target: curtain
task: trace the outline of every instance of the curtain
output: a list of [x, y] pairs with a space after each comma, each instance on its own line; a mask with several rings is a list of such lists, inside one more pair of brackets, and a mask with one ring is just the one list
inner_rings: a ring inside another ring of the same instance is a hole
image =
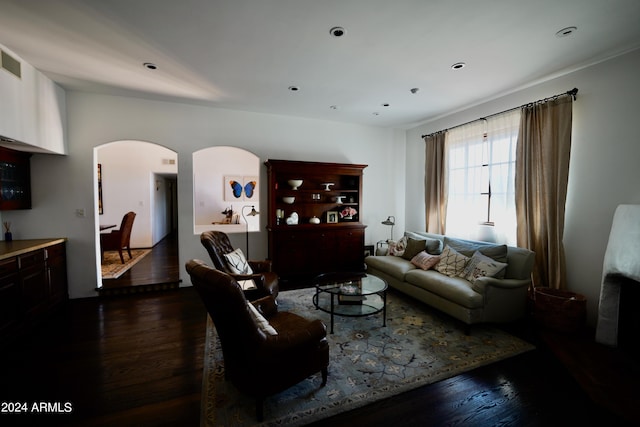
[[426, 231], [432, 233], [441, 234], [445, 234], [445, 223], [447, 207], [447, 199], [445, 157], [445, 132], [439, 132], [425, 137], [426, 150], [425, 173], [425, 196], [426, 218]]
[[564, 95], [552, 100], [523, 107], [517, 146], [516, 163], [516, 210], [518, 227], [517, 234], [517, 246], [529, 248], [536, 253], [535, 263], [532, 279], [534, 287], [566, 288], [566, 272], [563, 239], [565, 210], [571, 143], [572, 111], [573, 98], [569, 95]]

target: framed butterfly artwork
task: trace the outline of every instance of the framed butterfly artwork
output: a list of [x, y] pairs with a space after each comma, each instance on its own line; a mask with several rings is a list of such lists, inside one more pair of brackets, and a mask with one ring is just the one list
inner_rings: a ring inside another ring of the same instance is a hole
[[253, 201], [258, 199], [259, 190], [258, 185], [258, 176], [224, 176], [224, 197], [225, 201]]

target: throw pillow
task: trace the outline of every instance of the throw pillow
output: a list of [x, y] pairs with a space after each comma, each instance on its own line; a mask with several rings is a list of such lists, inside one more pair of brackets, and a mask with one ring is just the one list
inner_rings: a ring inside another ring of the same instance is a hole
[[228, 267], [234, 274], [253, 274], [253, 271], [247, 261], [241, 249], [238, 248], [232, 252], [224, 255]]
[[507, 264], [498, 262], [491, 258], [483, 254], [479, 251], [476, 251], [465, 268], [461, 276], [472, 283], [474, 283], [478, 277], [496, 277], [497, 274], [506, 268]]
[[418, 233], [409, 231], [405, 231], [404, 235], [410, 238], [417, 240], [426, 240], [426, 251], [431, 254], [438, 255], [442, 252], [442, 241], [438, 239], [425, 236], [421, 233]]
[[247, 302], [249, 309], [251, 315], [254, 321], [259, 328], [268, 335], [278, 335], [277, 331], [273, 328], [257, 309], [254, 305], [249, 302]]
[[395, 256], [402, 256], [404, 253], [406, 249], [408, 239], [405, 235], [405, 237], [402, 237], [399, 241], [395, 242], [393, 241], [389, 241], [389, 248], [388, 255]]
[[434, 268], [441, 273], [451, 277], [458, 277], [464, 270], [470, 258], [461, 254], [448, 246], [445, 247], [440, 256], [440, 260]]
[[[445, 244], [456, 250], [466, 256], [471, 257], [476, 250], [498, 262], [507, 263], [507, 254], [508, 250], [506, 245], [499, 245], [491, 243], [468, 241], [461, 239], [451, 238], [445, 236], [444, 240]], [[495, 277], [498, 278], [505, 278], [506, 268], [498, 273]]]
[[416, 255], [411, 259], [411, 263], [424, 270], [428, 270], [434, 267], [440, 260], [440, 256], [430, 254], [426, 251], [422, 251]]
[[426, 249], [426, 240], [418, 240], [411, 238], [407, 238], [407, 244], [404, 252], [402, 256], [405, 259], [410, 260], [419, 253]]

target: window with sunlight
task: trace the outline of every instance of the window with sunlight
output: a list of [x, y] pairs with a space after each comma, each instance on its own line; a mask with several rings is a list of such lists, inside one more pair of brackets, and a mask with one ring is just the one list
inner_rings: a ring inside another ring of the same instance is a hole
[[516, 243], [516, 221], [514, 185], [515, 179], [515, 160], [520, 114], [518, 109], [449, 130], [446, 135], [447, 182], [448, 192], [446, 226], [447, 234], [470, 239], [491, 241], [513, 245]]

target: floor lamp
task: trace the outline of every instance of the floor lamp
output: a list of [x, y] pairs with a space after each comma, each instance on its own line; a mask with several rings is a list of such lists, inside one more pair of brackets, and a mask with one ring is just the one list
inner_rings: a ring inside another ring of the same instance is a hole
[[393, 227], [395, 224], [395, 217], [393, 216], [388, 216], [388, 218], [380, 223], [382, 224], [391, 226], [391, 231], [390, 238], [388, 241], [388, 242], [393, 240]]
[[[244, 212], [245, 212], [245, 208], [246, 208], [250, 207], [246, 204], [241, 210], [242, 216], [245, 222], [246, 228], [246, 252], [247, 250], [246, 258], [247, 260], [251, 259], [249, 257], [249, 225]], [[252, 204], [251, 209], [251, 211], [246, 215], [250, 216], [256, 216], [260, 213], [259, 212], [255, 210], [254, 206]]]

